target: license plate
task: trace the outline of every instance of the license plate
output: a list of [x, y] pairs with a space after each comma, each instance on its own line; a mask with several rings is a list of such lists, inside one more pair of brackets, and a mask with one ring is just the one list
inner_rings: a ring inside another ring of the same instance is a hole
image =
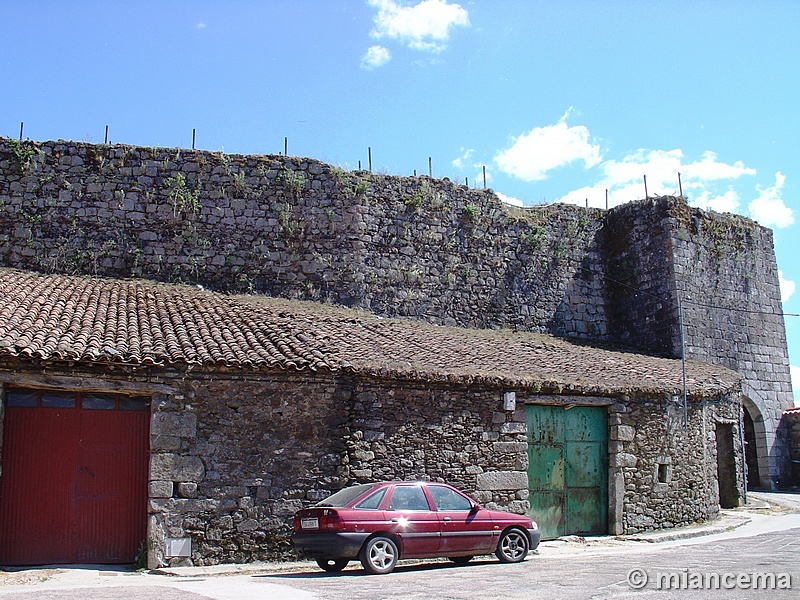
[[301, 520], [301, 529], [319, 529], [319, 523], [318, 518], [305, 518]]

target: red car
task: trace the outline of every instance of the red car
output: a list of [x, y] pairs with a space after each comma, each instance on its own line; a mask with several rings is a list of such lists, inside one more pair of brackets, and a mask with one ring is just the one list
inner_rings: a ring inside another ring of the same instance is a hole
[[385, 482], [359, 485], [343, 489], [310, 508], [298, 511], [294, 517], [292, 542], [299, 555], [312, 557], [323, 570], [331, 572], [342, 571], [349, 561], [358, 558], [366, 571], [376, 574], [391, 573], [400, 558], [419, 558], [446, 557], [458, 564], [465, 564], [476, 555], [495, 553], [500, 562], [509, 563], [521, 562], [539, 544], [540, 534], [536, 523], [526, 516], [485, 509], [473, 500], [449, 485], [433, 482]]

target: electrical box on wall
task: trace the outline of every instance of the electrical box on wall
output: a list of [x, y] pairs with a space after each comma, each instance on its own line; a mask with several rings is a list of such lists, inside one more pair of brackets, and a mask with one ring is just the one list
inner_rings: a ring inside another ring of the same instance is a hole
[[166, 557], [170, 558], [177, 557], [191, 557], [191, 538], [166, 538]]
[[516, 408], [516, 393], [512, 391], [508, 391], [503, 393], [504, 410], [509, 411], [514, 411]]

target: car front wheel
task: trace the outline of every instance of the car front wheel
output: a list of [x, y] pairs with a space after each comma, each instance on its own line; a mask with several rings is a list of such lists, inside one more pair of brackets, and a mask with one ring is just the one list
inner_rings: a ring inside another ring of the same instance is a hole
[[502, 534], [495, 553], [500, 562], [505, 563], [515, 563], [523, 561], [529, 552], [529, 542], [525, 533], [518, 529], [510, 529]]
[[396, 545], [390, 538], [379, 536], [370, 539], [366, 542], [361, 551], [360, 560], [365, 570], [373, 574], [385, 574], [391, 572], [396, 565], [398, 558], [398, 550]]
[[350, 561], [347, 559], [340, 558], [336, 559], [316, 559], [316, 562], [320, 568], [327, 572], [339, 572], [343, 570], [347, 565]]

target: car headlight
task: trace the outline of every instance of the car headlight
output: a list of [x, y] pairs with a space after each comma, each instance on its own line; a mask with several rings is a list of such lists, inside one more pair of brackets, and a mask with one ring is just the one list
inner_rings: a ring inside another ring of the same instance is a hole
[[531, 521], [532, 525], [533, 530], [534, 529], [538, 529], [538, 525], [536, 521], [534, 520]]

